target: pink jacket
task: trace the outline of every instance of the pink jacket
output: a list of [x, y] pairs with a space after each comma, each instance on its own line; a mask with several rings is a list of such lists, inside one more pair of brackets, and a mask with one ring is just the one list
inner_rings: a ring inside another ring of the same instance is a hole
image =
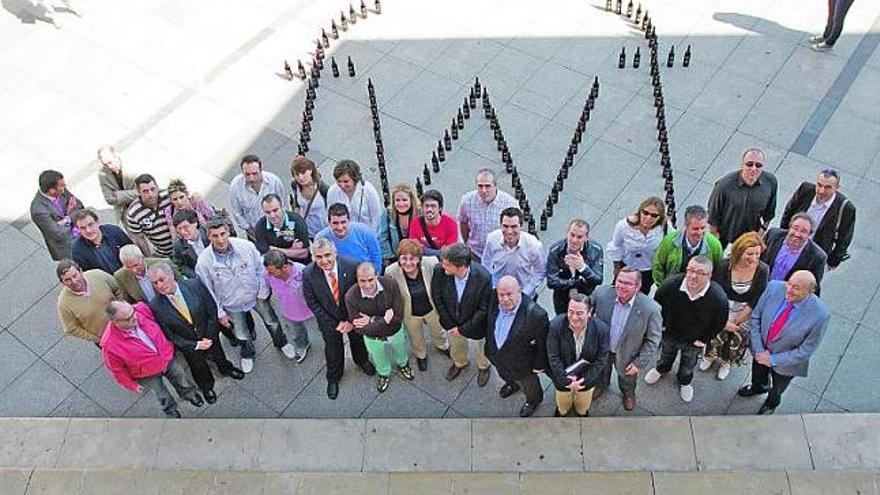
[[136, 336], [116, 326], [112, 321], [108, 323], [100, 342], [105, 365], [115, 380], [123, 387], [132, 391], [136, 391], [138, 387], [137, 379], [148, 377], [163, 373], [174, 356], [174, 347], [165, 337], [150, 308], [144, 303], [133, 304], [139, 326], [155, 345], [156, 351], [152, 350]]

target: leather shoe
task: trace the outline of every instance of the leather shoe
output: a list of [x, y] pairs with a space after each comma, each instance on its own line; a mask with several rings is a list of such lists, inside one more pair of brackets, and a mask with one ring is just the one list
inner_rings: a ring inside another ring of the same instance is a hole
[[358, 365], [363, 372], [367, 375], [369, 376], [373, 376], [376, 374], [376, 370], [373, 364], [369, 361], [366, 361], [362, 364]]
[[490, 373], [489, 367], [485, 369], [478, 370], [477, 377], [477, 383], [479, 387], [483, 387], [487, 385], [489, 379]]
[[229, 372], [228, 376], [235, 380], [242, 380], [245, 376], [244, 372], [240, 369], [236, 367], [232, 367]]
[[327, 395], [329, 399], [334, 400], [338, 397], [339, 391], [339, 387], [338, 382], [328, 382], [327, 389]]
[[423, 371], [427, 371], [428, 367], [426, 358], [417, 358], [417, 366], [419, 370], [420, 371], [425, 372]]
[[775, 411], [776, 408], [774, 407], [771, 408], [766, 401], [765, 401], [760, 408], [757, 414], [760, 415], [772, 415]]
[[517, 392], [520, 388], [519, 384], [513, 383], [507, 383], [500, 388], [499, 394], [501, 398], [506, 398], [512, 395]]
[[177, 419], [181, 418], [181, 415], [179, 411], [175, 408], [176, 409], [164, 410], [166, 417], [170, 418]]
[[593, 389], [592, 398], [593, 401], [597, 400], [603, 395], [604, 395], [606, 389], [597, 387]]
[[623, 406], [626, 411], [631, 411], [635, 409], [636, 403], [636, 399], [634, 395], [624, 395], [622, 400]]
[[186, 400], [196, 407], [200, 407], [204, 405], [204, 402], [201, 396], [197, 393], [192, 397]]
[[530, 417], [535, 411], [537, 407], [536, 405], [533, 405], [527, 402], [525, 402], [519, 412], [519, 416], [523, 418]]
[[441, 349], [437, 348], [437, 351], [447, 357], [451, 358], [450, 352], [449, 348], [445, 349]]
[[213, 390], [209, 390], [205, 392], [204, 393], [204, 397], [208, 404], [214, 404], [217, 400], [217, 396], [215, 391]]
[[467, 365], [462, 367], [458, 367], [453, 363], [448, 370], [445, 377], [447, 381], [452, 381], [459, 376], [462, 371]]
[[762, 394], [770, 392], [765, 388], [759, 388], [750, 384], [744, 386], [737, 391], [737, 395], [744, 397], [749, 397]]

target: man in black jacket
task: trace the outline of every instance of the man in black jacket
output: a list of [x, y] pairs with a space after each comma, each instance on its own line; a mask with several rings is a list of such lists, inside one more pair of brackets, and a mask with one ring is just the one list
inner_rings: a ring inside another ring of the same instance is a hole
[[305, 268], [303, 280], [303, 291], [306, 303], [315, 315], [325, 344], [326, 376], [328, 382], [327, 395], [332, 401], [338, 397], [339, 389], [338, 384], [342, 377], [344, 369], [344, 335], [348, 336], [352, 358], [365, 374], [372, 377], [377, 372], [369, 360], [363, 337], [355, 331], [348, 314], [344, 298], [347, 291], [356, 284], [356, 261], [337, 255], [335, 244], [325, 238], [318, 238], [311, 245], [312, 262]]
[[488, 306], [492, 291], [491, 274], [479, 263], [473, 262], [470, 248], [465, 243], [457, 243], [443, 249], [441, 253], [441, 263], [435, 267], [431, 283], [431, 295], [434, 306], [438, 313], [441, 325], [448, 333], [450, 344], [450, 353], [453, 363], [445, 376], [448, 381], [454, 380], [468, 364], [468, 349], [470, 340], [478, 340], [477, 364], [478, 368], [477, 381], [478, 386], [483, 387], [488, 383], [490, 363], [485, 354], [484, 348], [485, 328]]
[[839, 191], [840, 175], [836, 169], [825, 169], [820, 172], [815, 184], [804, 181], [787, 202], [779, 227], [787, 230], [795, 213], [805, 213], [811, 217], [815, 226], [812, 239], [827, 255], [827, 264], [830, 270], [838, 267], [840, 263], [849, 258], [847, 251], [853, 237], [856, 214], [856, 207]]
[[815, 276], [817, 287], [816, 294], [819, 295], [819, 285], [823, 276], [827, 258], [825, 252], [810, 238], [814, 231], [815, 226], [811, 217], [805, 213], [797, 213], [792, 216], [787, 230], [776, 228], [770, 229], [764, 238], [767, 247], [762, 256], [762, 260], [770, 267], [770, 280], [776, 280], [787, 281], [793, 273], [799, 270], [808, 270]]
[[[566, 416], [573, 407], [579, 417], [588, 417], [594, 387], [603, 385], [605, 375], [609, 366], [610, 338], [608, 325], [592, 315], [593, 311], [592, 303], [584, 294], [574, 293], [569, 300], [567, 313], [556, 316], [550, 323], [547, 339], [548, 375], [553, 381], [556, 391], [556, 408], [555, 416]], [[581, 363], [577, 369], [566, 373], [566, 369], [576, 363]]]
[[148, 275], [156, 290], [156, 294], [149, 304], [161, 328], [166, 336], [184, 356], [191, 370], [194, 379], [209, 404], [216, 402], [217, 396], [214, 390], [215, 379], [207, 362], [209, 357], [217, 366], [220, 373], [240, 381], [244, 376], [243, 371], [235, 367], [225, 356], [217, 331], [217, 310], [213, 298], [198, 278], [176, 282], [171, 267], [165, 261], [152, 266], [149, 270]]
[[500, 279], [496, 288], [496, 294], [489, 306], [486, 329], [486, 355], [498, 371], [499, 375], [505, 382], [500, 391], [500, 397], [505, 398], [522, 389], [527, 398], [519, 413], [520, 417], [530, 417], [543, 399], [543, 390], [537, 375], [548, 368], [546, 341], [549, 323], [547, 312], [529, 297], [525, 297], [517, 280], [512, 276], [505, 276]]
[[724, 327], [727, 321], [729, 312], [729, 302], [723, 288], [717, 283], [711, 280], [713, 264], [707, 256], [699, 255], [690, 260], [684, 274], [678, 274], [667, 278], [655, 292], [655, 300], [660, 304], [664, 328], [661, 340], [661, 356], [657, 365], [646, 374], [644, 380], [649, 385], [656, 383], [664, 374], [670, 371], [680, 350], [681, 355], [677, 375], [681, 399], [688, 403], [692, 401], [694, 394], [692, 383], [694, 370], [699, 356], [705, 347]]
[[569, 295], [572, 290], [587, 296], [592, 294], [593, 290], [603, 282], [604, 258], [602, 247], [597, 243], [589, 240], [590, 226], [584, 219], [574, 219], [569, 224], [565, 239], [553, 245], [548, 252], [546, 268], [547, 287], [553, 290], [553, 297], [554, 309], [557, 315], [566, 313], [568, 307]]

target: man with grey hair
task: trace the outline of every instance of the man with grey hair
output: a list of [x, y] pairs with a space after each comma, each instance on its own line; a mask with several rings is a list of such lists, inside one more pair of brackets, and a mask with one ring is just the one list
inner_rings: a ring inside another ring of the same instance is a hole
[[122, 158], [112, 145], [104, 145], [97, 151], [97, 158], [101, 165], [98, 174], [99, 185], [106, 203], [113, 207], [117, 221], [127, 232], [128, 225], [124, 220], [125, 211], [132, 202], [140, 197], [134, 181], [136, 177], [122, 168]]
[[[114, 273], [114, 277], [125, 299], [130, 303], [147, 302], [155, 296], [154, 288], [147, 274], [149, 268], [159, 263], [167, 262], [169, 260], [162, 258], [144, 257], [139, 247], [133, 244], [128, 244], [119, 249], [119, 259], [123, 266]], [[174, 266], [173, 270], [175, 279], [181, 278], [178, 270]]]
[[666, 278], [685, 271], [690, 260], [697, 255], [702, 255], [708, 257], [714, 265], [720, 262], [723, 258], [723, 248], [717, 238], [712, 233], [707, 232], [708, 222], [708, 212], [700, 205], [690, 205], [685, 210], [685, 222], [683, 231], [672, 231], [665, 236], [657, 247], [653, 260], [652, 271], [654, 281], [659, 287]]
[[662, 375], [670, 371], [679, 351], [681, 355], [677, 375], [681, 398], [685, 402], [691, 402], [694, 395], [692, 383], [694, 369], [702, 350], [724, 327], [728, 319], [729, 303], [723, 288], [718, 283], [711, 280], [713, 265], [711, 260], [704, 256], [698, 255], [691, 259], [684, 274], [678, 274], [668, 278], [656, 291], [655, 300], [660, 304], [664, 328], [661, 340], [661, 356], [656, 367], [648, 371], [645, 377], [645, 382], [650, 385], [656, 383]]
[[499, 228], [499, 220], [501, 216], [501, 212], [507, 208], [518, 206], [517, 201], [509, 194], [497, 188], [495, 173], [491, 168], [481, 168], [476, 175], [476, 183], [477, 189], [463, 195], [460, 202], [457, 218], [460, 228], [462, 239], [469, 247], [478, 262], [482, 259], [488, 234]]
[[745, 232], [756, 231], [763, 236], [775, 214], [778, 187], [776, 178], [772, 173], [764, 171], [765, 163], [765, 153], [759, 149], [747, 149], [742, 156], [740, 170], [729, 173], [716, 182], [708, 202], [709, 227], [713, 234], [717, 236], [724, 248]]

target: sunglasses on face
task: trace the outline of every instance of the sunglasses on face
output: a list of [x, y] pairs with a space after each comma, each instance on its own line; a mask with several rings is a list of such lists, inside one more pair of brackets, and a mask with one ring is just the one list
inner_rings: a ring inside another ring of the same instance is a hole
[[748, 161], [744, 163], [745, 166], [751, 168], [755, 168], [759, 169], [763, 167], [763, 163], [754, 161]]
[[641, 214], [655, 219], [659, 218], [660, 214], [658, 213], [651, 212], [644, 209], [640, 209]]

